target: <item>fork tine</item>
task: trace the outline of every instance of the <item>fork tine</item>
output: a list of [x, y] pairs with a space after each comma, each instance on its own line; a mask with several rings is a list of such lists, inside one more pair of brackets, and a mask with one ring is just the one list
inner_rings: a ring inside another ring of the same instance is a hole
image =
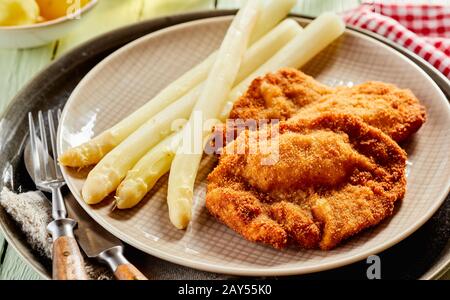
[[33, 170], [35, 180], [39, 181], [43, 181], [42, 175], [40, 171], [40, 161], [37, 144], [37, 136], [35, 128], [34, 123], [33, 117], [31, 112], [29, 112], [28, 115], [29, 126], [30, 134], [29, 139], [30, 137], [30, 143], [32, 156]]
[[40, 169], [43, 170], [44, 178], [46, 179], [50, 179], [52, 175], [52, 170], [51, 172], [50, 166], [48, 162], [48, 155], [44, 155], [46, 154], [41, 152], [46, 151], [48, 152], [48, 145], [45, 126], [42, 110], [38, 112], [38, 117], [40, 132], [40, 136], [42, 144], [42, 148], [39, 152], [41, 155], [44, 166]]
[[55, 174], [57, 178], [58, 179], [62, 179], [62, 175], [58, 162], [58, 157], [56, 149], [56, 129], [52, 111], [50, 109], [48, 112], [48, 118], [50, 133], [51, 145], [53, 157], [53, 161], [55, 169]]

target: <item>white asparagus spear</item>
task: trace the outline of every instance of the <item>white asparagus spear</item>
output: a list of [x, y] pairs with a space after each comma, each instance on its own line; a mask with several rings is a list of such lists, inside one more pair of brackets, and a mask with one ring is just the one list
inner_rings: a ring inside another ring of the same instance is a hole
[[[117, 190], [117, 208], [126, 208], [131, 207], [138, 203], [154, 185], [158, 179], [168, 171], [166, 166], [171, 164], [173, 157], [173, 152], [169, 154], [165, 151], [161, 151], [161, 149], [168, 149], [164, 147], [155, 147], [147, 154], [142, 158], [142, 162], [146, 161], [149, 163], [143, 163], [139, 162], [133, 169]], [[314, 35], [310, 35], [302, 41], [308, 45], [322, 44], [320, 48], [324, 48], [328, 45], [321, 41], [322, 34]], [[334, 26], [332, 21], [329, 25], [325, 24], [322, 25], [322, 30], [334, 30], [331, 27], [338, 27], [334, 29], [338, 31], [342, 30], [342, 25], [338, 22], [334, 22]], [[289, 58], [293, 61], [308, 62], [297, 55], [302, 56], [303, 52], [290, 51], [289, 55], [298, 56]], [[284, 59], [282, 60], [272, 61], [271, 65], [276, 70], [285, 66], [283, 60], [289, 57], [278, 56]], [[242, 85], [234, 89], [235, 94], [240, 94], [244, 93], [246, 89], [246, 85]], [[132, 193], [131, 186], [140, 186], [137, 193]], [[224, 111], [224, 119], [228, 118], [229, 108]], [[246, 82], [250, 82], [254, 78], [255, 74], [249, 76]], [[171, 143], [167, 140], [175, 139], [172, 136], [161, 143]], [[141, 184], [145, 183], [147, 190], [143, 190]], [[158, 161], [155, 165], [150, 164], [151, 161]], [[299, 64], [294, 66], [300, 68], [303, 64]], [[122, 190], [122, 185], [129, 187]], [[180, 140], [175, 140], [173, 143], [177, 144]], [[176, 139], [180, 138], [179, 134]]]
[[[101, 198], [113, 191], [131, 168], [144, 154], [136, 151], [127, 151], [127, 147], [135, 147], [138, 145], [148, 150], [142, 153], [145, 153], [152, 148], [155, 144], [149, 144], [150, 141], [155, 142], [155, 140], [147, 137], [158, 137], [162, 140], [165, 136], [160, 133], [162, 126], [156, 127], [152, 125], [143, 125], [123, 141], [119, 145], [106, 155], [92, 171], [96, 176], [89, 174], [83, 189], [85, 194], [90, 196], [85, 201], [101, 201]], [[243, 74], [249, 74], [273, 55], [298, 33], [302, 31], [301, 26], [292, 20], [285, 20], [265, 36], [259, 40], [247, 51], [242, 64]], [[174, 110], [165, 110], [157, 114], [154, 118], [157, 118], [159, 114], [164, 114], [165, 121], [170, 119], [169, 115], [172, 114], [172, 122], [179, 118], [178, 109]], [[193, 102], [191, 101], [189, 106], [184, 105], [187, 114], [186, 119], [190, 114], [193, 107]], [[94, 178], [102, 178], [105, 184], [90, 184]], [[166, 122], [164, 131], [168, 136], [171, 132], [169, 122]], [[114, 161], [117, 157], [121, 157], [120, 163], [114, 169]], [[182, 99], [171, 104], [170, 107], [178, 105], [179, 101], [183, 101], [183, 95]], [[106, 164], [108, 168], [101, 167]]]
[[[109, 129], [90, 140], [78, 146], [69, 149], [60, 155], [59, 160], [62, 165], [73, 167], [83, 167], [98, 163], [105, 155], [141, 126], [152, 117], [172, 103], [177, 100], [206, 79], [209, 71], [217, 55], [216, 51], [204, 61], [183, 75], [178, 79], [169, 85], [153, 98], [133, 113]], [[289, 12], [295, 4], [295, 0], [270, 0], [266, 5], [266, 9], [272, 13], [266, 12], [259, 16], [256, 26], [258, 29], [252, 37], [252, 43], [257, 40], [265, 34], [283, 19]]]
[[[331, 13], [325, 13], [309, 24], [304, 31], [295, 38], [274, 56], [234, 89], [229, 99], [237, 99], [248, 86], [253, 79], [268, 72], [274, 71], [282, 67], [292, 67], [299, 68], [343, 33], [346, 27], [338, 15]], [[191, 218], [192, 201], [195, 179], [201, 158], [201, 153], [188, 154], [180, 152], [176, 154], [172, 163], [171, 170], [169, 177], [168, 197], [169, 211], [169, 217], [174, 226], [180, 229], [186, 228]], [[203, 107], [204, 120], [216, 117], [213, 113], [217, 112], [208, 106]], [[201, 138], [191, 142], [203, 143], [202, 136]], [[193, 128], [193, 121], [189, 123]]]
[[118, 186], [116, 193], [116, 197], [115, 206], [120, 209], [125, 209], [133, 207], [138, 204], [153, 187], [160, 178], [169, 171], [173, 159], [180, 143], [182, 135], [180, 131], [168, 137], [153, 148], [142, 158], [138, 162], [127, 174], [126, 179]]
[[[101, 201], [110, 193], [115, 190], [125, 176], [127, 171], [131, 169], [137, 162], [146, 153], [163, 139], [172, 133], [171, 127], [173, 123], [174, 119], [184, 119], [188, 118], [199, 96], [202, 85], [201, 85], [181, 98], [179, 102], [173, 103], [167, 107], [144, 124], [140, 129], [136, 131], [105, 156], [90, 172], [82, 188], [82, 195], [85, 202], [89, 204], [95, 204]], [[148, 136], [147, 132], [154, 133]]]
[[83, 167], [98, 163], [104, 156], [118, 145], [147, 121], [169, 105], [178, 100], [204, 80], [217, 54], [213, 53], [202, 63], [193, 68], [160, 92], [160, 93], [137, 110], [115, 125], [89, 141], [78, 146], [67, 150], [59, 157], [59, 161], [62, 165], [72, 167]]
[[276, 26], [279, 22], [285, 18], [296, 4], [297, 0], [281, 0], [283, 1], [275, 0], [264, 1], [266, 2], [259, 16], [256, 24], [250, 38], [249, 44], [252, 44], [266, 34], [270, 30]]
[[278, 70], [280, 66], [287, 67], [300, 68], [342, 34], [345, 30], [345, 25], [340, 16], [334, 13], [327, 12], [322, 14], [314, 20], [304, 29], [302, 33], [292, 40], [282, 49], [268, 61], [262, 65], [232, 90], [229, 96], [228, 102], [225, 106], [220, 118], [224, 121], [232, 108], [234, 101], [240, 97], [251, 83], [253, 79], [271, 72]]
[[[203, 152], [204, 137], [212, 128], [204, 128], [205, 121], [213, 119], [217, 119], [238, 74], [239, 68], [257, 17], [260, 10], [260, 0], [249, 0], [239, 12], [228, 30], [220, 49], [216, 60], [209, 74], [204, 87], [191, 115], [190, 120], [183, 129], [183, 142], [173, 160], [169, 177], [167, 199], [170, 219], [173, 225], [180, 229], [185, 229], [191, 218], [192, 199], [195, 179]], [[196, 122], [201, 122], [199, 127]]]
[[250, 47], [246, 52], [239, 70], [239, 72], [233, 85], [236, 86], [250, 75], [260, 66], [266, 62], [290, 41], [300, 33], [303, 29], [294, 19], [286, 19], [279, 24]]
[[[168, 146], [157, 146], [152, 149], [128, 172], [126, 177], [117, 189], [116, 196], [116, 207], [120, 209], [129, 208], [137, 204], [154, 185], [160, 177], [164, 175], [168, 170], [166, 166], [170, 167], [176, 148], [170, 153]], [[234, 85], [236, 85], [247, 76], [253, 72], [256, 68], [264, 63], [280, 49], [296, 36], [302, 29], [300, 25], [295, 21], [291, 19], [287, 19], [282, 22], [262, 38], [249, 48], [245, 55], [238, 75]], [[171, 136], [159, 144], [165, 144], [167, 139], [176, 139]], [[180, 134], [175, 138], [180, 139]], [[179, 142], [175, 140], [172, 144]]]

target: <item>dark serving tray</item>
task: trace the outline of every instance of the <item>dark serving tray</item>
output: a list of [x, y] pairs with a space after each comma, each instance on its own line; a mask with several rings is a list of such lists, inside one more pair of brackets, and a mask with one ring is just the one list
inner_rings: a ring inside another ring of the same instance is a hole
[[[27, 112], [33, 111], [62, 108], [73, 90], [81, 79], [99, 62], [117, 49], [135, 39], [157, 30], [177, 24], [198, 19], [234, 14], [235, 10], [200, 12], [160, 18], [131, 25], [105, 34], [85, 43], [63, 56], [41, 72], [18, 93], [1, 118], [0, 146], [3, 152], [0, 158], [0, 188], [7, 187], [16, 191], [34, 190], [34, 186], [25, 169], [23, 162], [23, 149], [28, 133]], [[401, 242], [379, 254], [382, 268], [381, 274], [383, 279], [434, 279], [443, 274], [450, 266], [450, 195], [429, 221], [413, 234]], [[27, 244], [19, 228], [0, 206], [0, 226], [7, 240], [30, 265], [45, 278], [51, 278], [51, 271], [49, 262], [32, 251]], [[307, 275], [286, 277], [286, 279], [367, 279], [366, 272], [369, 265], [364, 260], [338, 269]], [[349, 28], [363, 33], [388, 45], [411, 59], [430, 75], [450, 100], [450, 82], [421, 58], [403, 48], [375, 34], [353, 28]], [[136, 259], [149, 259], [147, 255], [129, 246], [127, 246], [128, 254]], [[210, 278], [201, 274], [205, 272], [191, 270], [187, 273], [194, 278]], [[152, 257], [153, 264], [163, 266], [172, 265]], [[231, 277], [218, 275], [214, 278], [229, 278]], [[310, 19], [302, 16], [292, 15], [301, 18]]]

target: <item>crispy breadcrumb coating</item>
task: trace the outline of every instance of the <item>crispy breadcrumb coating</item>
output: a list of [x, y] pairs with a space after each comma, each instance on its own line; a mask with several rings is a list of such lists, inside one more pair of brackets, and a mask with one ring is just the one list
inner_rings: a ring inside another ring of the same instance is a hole
[[274, 73], [270, 73], [254, 80], [248, 90], [234, 105], [230, 115], [230, 119], [276, 119], [283, 120], [308, 117], [314, 118], [323, 113], [351, 114], [360, 118], [370, 125], [380, 129], [398, 142], [402, 142], [420, 129], [426, 118], [425, 109], [410, 90], [398, 88], [394, 85], [380, 82], [372, 81], [351, 87], [338, 87], [334, 88], [323, 85], [312, 78], [295, 69], [282, 69]]
[[[404, 196], [406, 183], [405, 174], [406, 154], [394, 141], [381, 131], [368, 125], [359, 118], [350, 115], [325, 113], [315, 117], [300, 118], [279, 124], [279, 145], [278, 160], [273, 165], [261, 163], [269, 154], [257, 152], [250, 152], [251, 143], [262, 143], [260, 132], [270, 130], [269, 126], [258, 131], [244, 130], [236, 140], [225, 147], [218, 165], [208, 177], [206, 206], [210, 213], [250, 241], [264, 243], [277, 248], [284, 248], [291, 242], [303, 248], [320, 248], [326, 250], [334, 248], [342, 241], [366, 228], [375, 225], [393, 213], [394, 203]], [[233, 152], [237, 143], [243, 143], [246, 149], [242, 155]], [[267, 137], [274, 137], [271, 132]]]

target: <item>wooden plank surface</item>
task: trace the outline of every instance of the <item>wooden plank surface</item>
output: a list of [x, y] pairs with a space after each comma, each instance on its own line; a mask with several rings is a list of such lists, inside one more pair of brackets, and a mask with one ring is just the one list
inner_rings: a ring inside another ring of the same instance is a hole
[[38, 280], [42, 279], [40, 275], [33, 270], [15, 251], [12, 247], [7, 247], [5, 255], [4, 260], [0, 268], [0, 280]]
[[138, 21], [140, 12], [143, 5], [143, 0], [126, 1], [120, 0], [109, 0], [107, 1], [99, 1], [99, 2], [92, 12], [83, 17], [83, 22], [69, 34], [60, 40], [57, 52], [57, 56], [59, 56], [75, 46], [95, 36], [112, 29], [134, 22]]
[[0, 279], [2, 278], [1, 275], [1, 265], [3, 264], [4, 258], [4, 254], [6, 254], [6, 251], [7, 243], [5, 239], [0, 232]]
[[0, 87], [0, 111], [2, 112], [7, 105], [16, 93], [26, 82], [51, 61], [54, 47], [54, 43], [47, 46], [28, 50], [20, 50], [0, 49], [0, 68], [1, 72]]
[[[118, 27], [140, 20], [179, 12], [214, 8], [214, 0], [194, 0], [188, 1], [180, 0], [102, 0], [93, 11], [85, 16], [82, 24], [65, 37], [50, 45], [34, 49], [20, 50], [0, 50], [0, 69], [2, 73], [0, 80], [0, 112], [4, 110], [18, 90], [40, 70], [56, 58], [75, 46], [95, 36]], [[12, 248], [7, 246], [5, 241], [0, 232], [0, 279], [38, 279], [39, 277], [17, 254]]]
[[85, 19], [82, 24], [65, 37], [59, 41], [59, 46], [57, 52], [58, 56], [75, 46], [93, 37], [110, 30], [138, 21], [170, 14], [195, 10], [211, 9], [215, 6], [213, 0], [193, 0], [189, 1], [177, 0], [131, 0], [126, 1], [122, 0], [109, 0], [107, 1], [100, 1], [96, 8], [90, 14], [86, 15]]
[[145, 1], [141, 13], [141, 19], [146, 19], [159, 16], [166, 15], [175, 14], [192, 11], [205, 10], [209, 10], [214, 9], [215, 5], [214, 0], [192, 0], [188, 1], [172, 0], [159, 0], [155, 1], [153, 0], [151, 1]]
[[443, 280], [450, 280], [450, 271], [447, 272], [447, 273], [443, 275], [440, 279]]
[[[325, 0], [299, 0], [296, 6], [294, 7], [293, 12], [305, 15], [312, 16], [316, 16], [325, 11], [332, 11], [339, 12], [356, 7], [360, 4], [361, 0], [341, 0], [337, 1]], [[238, 8], [247, 0], [218, 0], [217, 7], [223, 9], [233, 9]]]
[[[93, 12], [84, 17], [83, 23], [68, 35], [57, 42], [43, 47], [29, 50], [0, 50], [0, 68], [2, 75], [0, 79], [0, 113], [5, 108], [16, 93], [27, 81], [50, 62], [78, 44], [106, 31], [140, 20], [165, 15], [183, 12], [191, 10], [213, 9], [216, 2], [217, 8], [228, 9], [237, 8], [246, 0], [118, 0], [101, 0]], [[15, 252], [12, 248], [7, 246], [0, 232], [0, 279], [38, 279], [39, 277]], [[300, 0], [293, 12], [314, 16], [324, 11], [334, 11], [338, 12], [355, 7], [359, 4], [361, 0]], [[450, 0], [427, 0], [428, 3], [440, 3], [450, 4]], [[426, 2], [423, 0], [403, 0], [411, 2]], [[450, 280], [450, 272], [443, 277]]]
[[[49, 64], [52, 60], [55, 43], [42, 47], [29, 50], [0, 50], [0, 69], [2, 73], [0, 80], [0, 113], [4, 110], [19, 89], [39, 71]], [[39, 277], [29, 265], [24, 262], [12, 248], [8, 246], [0, 232], [0, 279], [38, 279]]]

